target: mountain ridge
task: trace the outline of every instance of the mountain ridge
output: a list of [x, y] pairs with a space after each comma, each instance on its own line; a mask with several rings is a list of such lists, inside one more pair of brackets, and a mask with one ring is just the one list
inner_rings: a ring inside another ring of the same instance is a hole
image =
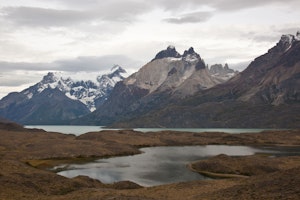
[[290, 35], [283, 35], [277, 44], [265, 54], [254, 59], [246, 69], [225, 83], [217, 85], [207, 90], [200, 90], [195, 94], [179, 102], [174, 102], [166, 107], [149, 112], [135, 118], [114, 124], [114, 127], [201, 127], [237, 128], [239, 127], [246, 128], [299, 128], [300, 120], [299, 112], [300, 110], [300, 97], [299, 93], [300, 77], [300, 50], [299, 31], [296, 36]]

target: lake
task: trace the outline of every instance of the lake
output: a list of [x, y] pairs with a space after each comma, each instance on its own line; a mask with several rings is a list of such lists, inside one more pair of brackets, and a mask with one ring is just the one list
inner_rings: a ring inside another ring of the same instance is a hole
[[[43, 129], [50, 132], [58, 132], [68, 134], [80, 135], [88, 132], [92, 132], [104, 130], [120, 130], [118, 129], [109, 129], [99, 126], [79, 126], [59, 125], [27, 125], [26, 128], [34, 128]], [[154, 132], [168, 130], [178, 131], [193, 132], [224, 132], [233, 134], [242, 133], [255, 133], [260, 132], [264, 130], [272, 130], [270, 129], [243, 129], [215, 128], [137, 128], [133, 130], [144, 132]]]
[[[59, 172], [60, 175], [71, 178], [80, 175], [84, 175], [99, 180], [104, 183], [110, 183], [127, 180], [137, 183], [143, 186], [152, 186], [177, 182], [197, 180], [207, 179], [207, 178], [197, 173], [191, 171], [187, 169], [186, 165], [191, 162], [220, 154], [224, 154], [238, 156], [252, 155], [256, 153], [262, 153], [279, 154], [283, 153], [292, 154], [293, 150], [276, 149], [276, 147], [270, 148], [258, 148], [243, 146], [210, 145], [205, 146], [194, 146], [172, 147], [154, 147], [144, 148], [140, 149], [145, 153], [131, 156], [116, 157], [105, 159], [100, 159], [91, 163], [81, 164], [62, 165], [55, 168], [67, 168], [67, 170]], [[295, 153], [300, 153], [296, 151]]]

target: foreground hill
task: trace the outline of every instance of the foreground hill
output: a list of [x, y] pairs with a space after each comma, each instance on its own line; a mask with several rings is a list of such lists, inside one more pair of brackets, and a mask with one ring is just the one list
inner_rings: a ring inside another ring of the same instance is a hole
[[192, 96], [165, 106], [162, 108], [147, 113], [145, 112], [135, 118], [120, 123], [116, 123], [115, 126], [122, 127], [223, 127], [274, 128], [291, 128], [300, 127], [300, 96], [299, 92], [300, 84], [300, 33], [298, 32], [296, 36], [292, 35], [283, 35], [278, 43], [265, 54], [257, 58], [243, 71], [229, 81], [206, 90], [201, 90]]
[[16, 123], [10, 121], [4, 118], [0, 117], [0, 130], [15, 131], [22, 131], [26, 130], [29, 131], [26, 129], [22, 126]]

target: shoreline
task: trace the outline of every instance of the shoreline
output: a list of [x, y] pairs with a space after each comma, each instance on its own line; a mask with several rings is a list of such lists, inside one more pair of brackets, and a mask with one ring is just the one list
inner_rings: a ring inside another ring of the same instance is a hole
[[190, 163], [186, 165], [188, 169], [194, 172], [198, 173], [207, 177], [215, 179], [232, 178], [249, 178], [250, 176], [241, 175], [235, 174], [217, 173], [216, 173], [208, 171], [198, 170], [194, 168], [193, 169], [193, 164], [199, 161], [195, 161], [195, 162]]

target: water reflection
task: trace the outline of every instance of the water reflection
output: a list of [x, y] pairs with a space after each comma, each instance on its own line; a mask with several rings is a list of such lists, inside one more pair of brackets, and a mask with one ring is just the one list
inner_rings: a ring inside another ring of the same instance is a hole
[[205, 179], [205, 177], [199, 174], [192, 172], [185, 167], [188, 163], [208, 157], [223, 154], [239, 156], [252, 155], [259, 152], [266, 153], [276, 153], [276, 150], [272, 149], [262, 149], [243, 146], [210, 145], [209, 145], [207, 146], [195, 146], [173, 147], [160, 147], [142, 148], [143, 154], [131, 156], [117, 157], [106, 159], [101, 159], [96, 162], [78, 165], [79, 164], [70, 165], [69, 170], [60, 172], [59, 174], [68, 177], [74, 177], [80, 175], [85, 175], [97, 179], [105, 183], [111, 183], [119, 181], [128, 180], [132, 181], [144, 186], [151, 186], [170, 183], [203, 179]]

